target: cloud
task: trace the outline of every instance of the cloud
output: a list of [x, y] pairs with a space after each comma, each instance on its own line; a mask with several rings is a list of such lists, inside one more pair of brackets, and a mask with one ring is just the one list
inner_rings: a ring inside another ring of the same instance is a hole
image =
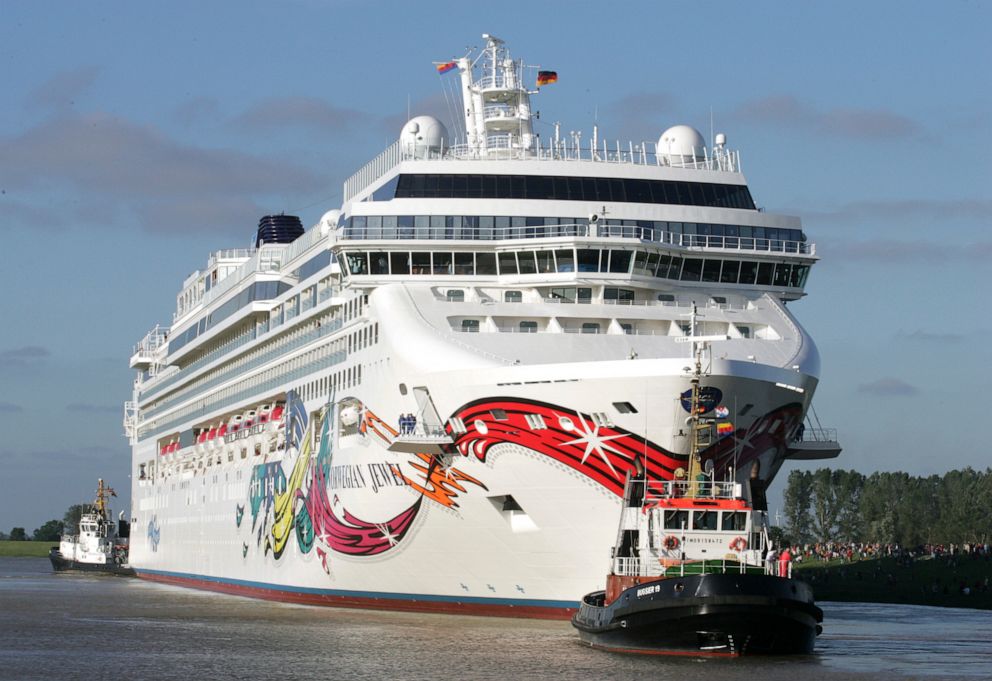
[[883, 377], [872, 382], [858, 385], [858, 392], [879, 397], [899, 397], [916, 395], [919, 391], [916, 387], [898, 378], [887, 377]]
[[[402, 109], [391, 115], [384, 116], [379, 122], [377, 127], [385, 134], [394, 139], [398, 138], [403, 127], [410, 118], [420, 115], [430, 115], [443, 122], [448, 129], [449, 135], [452, 139], [460, 135], [461, 119], [456, 122], [451, 120], [454, 113], [460, 114], [460, 104], [452, 109], [443, 92], [415, 100], [407, 107], [405, 101]], [[409, 116], [406, 112], [409, 107]]]
[[215, 119], [219, 116], [219, 102], [215, 98], [202, 96], [198, 96], [181, 103], [177, 106], [173, 115], [176, 120], [184, 125], [191, 125], [204, 120]]
[[0, 368], [5, 367], [22, 366], [43, 360], [52, 354], [45, 348], [40, 346], [29, 345], [2, 351], [0, 351]]
[[948, 344], [953, 344], [961, 342], [966, 337], [962, 334], [950, 333], [934, 333], [918, 329], [911, 332], [899, 331], [895, 334], [896, 339], [900, 339], [918, 342]]
[[99, 74], [99, 69], [94, 66], [82, 66], [75, 69], [59, 73], [37, 88], [28, 96], [27, 105], [38, 108], [58, 111], [64, 113], [74, 107], [77, 100], [89, 90]]
[[614, 119], [618, 135], [636, 140], [643, 139], [646, 134], [651, 141], [655, 141], [664, 128], [663, 121], [670, 118], [676, 111], [676, 100], [671, 94], [660, 92], [639, 92], [627, 95], [609, 106], [607, 113]]
[[[306, 195], [327, 187], [326, 181], [307, 169], [274, 159], [229, 150], [201, 148], [175, 141], [154, 128], [105, 114], [60, 116], [15, 136], [0, 139], [0, 187], [48, 195], [55, 189], [66, 189], [80, 197], [76, 217], [91, 215], [99, 225], [140, 224], [148, 231], [181, 232], [206, 227], [244, 231], [244, 216], [265, 197], [279, 197], [279, 208], [288, 196]], [[22, 217], [29, 218], [23, 206], [18, 209]], [[231, 214], [232, 206], [242, 209]]]
[[0, 401], [0, 414], [9, 413], [15, 413], [23, 411], [23, 406], [7, 402]]
[[859, 139], [904, 139], [922, 134], [922, 129], [918, 123], [900, 114], [882, 109], [862, 109], [840, 108], [824, 111], [820, 111], [791, 95], [780, 95], [751, 100], [740, 105], [733, 115], [743, 120], [761, 124], [782, 126], [840, 137]]
[[882, 200], [852, 202], [832, 210], [816, 212], [805, 211], [807, 219], [828, 219], [842, 221], [872, 219], [911, 220], [932, 223], [935, 219], [944, 222], [956, 219], [989, 221], [989, 217], [992, 213], [992, 199], [960, 199], [956, 200], [918, 199]]
[[66, 406], [66, 411], [72, 412], [92, 414], [105, 413], [120, 413], [123, 408], [119, 405], [108, 405], [84, 403], [71, 403]]
[[970, 262], [974, 261], [985, 262], [992, 256], [992, 241], [980, 241], [968, 243], [951, 243], [927, 241], [902, 241], [894, 239], [856, 240], [835, 241], [817, 244], [818, 253], [835, 259], [847, 261], [866, 261], [899, 264], [924, 262], [932, 264], [939, 263]]
[[334, 106], [323, 100], [311, 97], [293, 96], [295, 97], [271, 97], [259, 101], [231, 121], [238, 127], [255, 130], [269, 130], [295, 127], [339, 133], [367, 120], [369, 115], [353, 109]]

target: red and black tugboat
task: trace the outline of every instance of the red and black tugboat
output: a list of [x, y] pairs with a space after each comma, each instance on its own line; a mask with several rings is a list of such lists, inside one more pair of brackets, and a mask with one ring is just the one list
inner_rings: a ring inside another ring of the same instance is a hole
[[805, 582], [792, 578], [790, 561], [765, 561], [772, 548], [767, 533], [767, 508], [763, 489], [754, 475], [748, 483], [735, 482], [732, 470], [725, 481], [718, 481], [701, 466], [699, 453], [712, 436], [713, 423], [699, 416], [701, 362], [699, 350], [691, 380], [692, 398], [689, 470], [679, 469], [672, 481], [648, 481], [637, 464], [626, 482], [624, 507], [605, 590], [586, 594], [572, 620], [582, 641], [592, 646], [617, 652], [705, 656], [727, 656], [812, 653], [823, 611], [814, 604], [813, 591]]

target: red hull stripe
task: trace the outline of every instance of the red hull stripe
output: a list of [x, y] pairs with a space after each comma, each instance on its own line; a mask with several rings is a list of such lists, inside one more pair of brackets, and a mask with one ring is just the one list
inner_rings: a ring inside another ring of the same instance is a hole
[[295, 587], [151, 570], [137, 570], [137, 576], [151, 581], [235, 595], [282, 602], [323, 606], [396, 611], [407, 611], [487, 616], [534, 618], [539, 619], [568, 619], [577, 611], [578, 603], [567, 601], [547, 601], [532, 599], [508, 599], [352, 591]]

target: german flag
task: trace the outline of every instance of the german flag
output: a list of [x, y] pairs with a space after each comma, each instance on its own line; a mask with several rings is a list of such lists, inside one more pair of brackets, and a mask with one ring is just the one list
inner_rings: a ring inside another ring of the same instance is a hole
[[544, 85], [555, 83], [558, 81], [558, 75], [556, 71], [538, 71], [537, 78], [537, 86], [540, 87]]

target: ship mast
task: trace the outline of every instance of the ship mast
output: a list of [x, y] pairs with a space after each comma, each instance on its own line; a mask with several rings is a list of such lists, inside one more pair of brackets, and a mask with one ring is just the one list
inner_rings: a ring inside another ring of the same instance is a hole
[[104, 486], [104, 481], [102, 478], [98, 480], [98, 485], [97, 496], [94, 502], [94, 507], [97, 513], [99, 513], [102, 518], [106, 520], [108, 515], [107, 499], [111, 496], [116, 496], [116, 492], [108, 486]]
[[702, 354], [707, 345], [706, 341], [699, 341], [696, 337], [696, 307], [694, 303], [690, 315], [690, 336], [694, 364], [690, 380], [691, 389], [689, 422], [691, 430], [688, 475], [689, 480], [688, 491], [688, 496], [695, 497], [700, 495], [699, 484], [703, 469], [701, 463], [700, 452], [710, 445], [712, 440], [712, 424], [703, 421], [700, 417], [702, 410], [700, 406], [700, 384], [702, 373]]

